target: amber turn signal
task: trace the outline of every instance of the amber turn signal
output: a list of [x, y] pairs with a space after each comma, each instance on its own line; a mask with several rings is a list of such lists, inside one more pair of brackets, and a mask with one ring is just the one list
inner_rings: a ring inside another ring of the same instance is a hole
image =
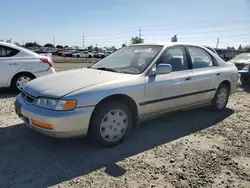
[[63, 110], [71, 110], [75, 109], [75, 108], [77, 104], [78, 103], [74, 100], [71, 100], [67, 101], [64, 103]]
[[53, 125], [51, 124], [49, 124], [37, 121], [38, 120], [32, 120], [32, 124], [37, 126], [40, 127], [47, 129], [53, 129]]

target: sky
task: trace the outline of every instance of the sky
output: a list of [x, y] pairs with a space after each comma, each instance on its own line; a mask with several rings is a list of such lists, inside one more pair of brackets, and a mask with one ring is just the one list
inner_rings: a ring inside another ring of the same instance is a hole
[[172, 36], [176, 34], [179, 42], [186, 42], [207, 45], [215, 47], [219, 37], [219, 42], [218, 47], [221, 48], [229, 46], [250, 45], [250, 0], [69, 0], [10, 0], [6, 1], [2, 1], [0, 7], [0, 40], [6, 40], [11, 39], [22, 44], [28, 42], [36, 42], [42, 45], [55, 42], [56, 45], [83, 46], [87, 46], [91, 45], [100, 47], [109, 46], [114, 46], [119, 47], [124, 43], [129, 45], [131, 37], [139, 36], [139, 30], [141, 27], [141, 36], [145, 42], [169, 42]]

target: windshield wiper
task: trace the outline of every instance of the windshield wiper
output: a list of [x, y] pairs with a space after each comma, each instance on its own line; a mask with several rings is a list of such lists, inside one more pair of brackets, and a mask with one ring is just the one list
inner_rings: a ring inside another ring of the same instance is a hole
[[119, 72], [116, 70], [111, 68], [105, 67], [100, 67], [95, 69], [100, 70], [102, 70], [114, 72]]

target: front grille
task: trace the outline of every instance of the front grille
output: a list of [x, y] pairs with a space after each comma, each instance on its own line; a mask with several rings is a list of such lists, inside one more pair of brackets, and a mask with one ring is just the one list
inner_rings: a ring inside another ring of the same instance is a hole
[[23, 92], [22, 93], [22, 98], [27, 101], [27, 102], [32, 103], [34, 102], [35, 98]]

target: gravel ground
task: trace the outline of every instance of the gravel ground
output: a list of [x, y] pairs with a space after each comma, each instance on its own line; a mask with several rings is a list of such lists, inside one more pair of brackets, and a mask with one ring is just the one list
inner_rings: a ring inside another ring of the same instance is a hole
[[[250, 188], [250, 88], [239, 88], [238, 92], [230, 97], [228, 107], [223, 113], [214, 113], [205, 108], [201, 108], [188, 111], [170, 113], [160, 118], [145, 122], [138, 127], [124, 143], [113, 148], [98, 148], [90, 144], [87, 140], [82, 138], [74, 139], [53, 139], [39, 134], [29, 129], [15, 116], [13, 105], [15, 95], [5, 91], [0, 91], [0, 124], [0, 187], [34, 188], [45, 187], [85, 187], [105, 187], [109, 188], [116, 187], [129, 187], [133, 188], [142, 187], [176, 188], [197, 187], [239, 187]], [[59, 64], [55, 69], [62, 70], [85, 66], [80, 64], [75, 65]]]

